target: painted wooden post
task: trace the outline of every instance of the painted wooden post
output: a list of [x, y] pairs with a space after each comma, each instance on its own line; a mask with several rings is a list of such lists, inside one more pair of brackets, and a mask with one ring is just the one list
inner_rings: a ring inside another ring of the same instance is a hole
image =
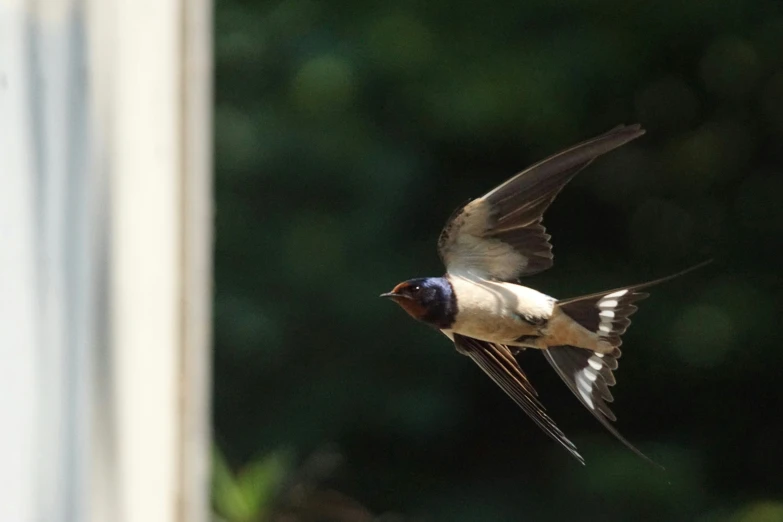
[[1, 0], [0, 5], [0, 234], [4, 242], [0, 257], [0, 452], [6, 452], [0, 471], [0, 520], [38, 521], [205, 522], [209, 519], [209, 374], [211, 263], [211, 10], [210, 0]]
[[0, 4], [0, 235], [3, 239], [3, 246], [0, 250], [0, 417], [0, 448], [3, 464], [0, 469], [0, 520], [17, 520], [25, 522], [35, 520], [37, 494], [36, 451], [40, 446], [40, 440], [35, 440], [41, 382], [38, 371], [40, 363], [39, 349], [36, 239], [37, 235], [36, 214], [35, 152], [33, 126], [29, 111], [31, 100], [29, 80], [30, 69], [24, 1], [9, 0]]

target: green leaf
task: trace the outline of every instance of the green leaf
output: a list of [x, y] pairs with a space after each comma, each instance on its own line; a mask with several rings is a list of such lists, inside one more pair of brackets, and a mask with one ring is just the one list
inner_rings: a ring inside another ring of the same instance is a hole
[[219, 450], [214, 450], [213, 455], [213, 482], [212, 489], [214, 511], [227, 522], [251, 522], [261, 520], [267, 516], [273, 501], [288, 471], [288, 458], [281, 452], [273, 452], [250, 464], [236, 474], [232, 472]]

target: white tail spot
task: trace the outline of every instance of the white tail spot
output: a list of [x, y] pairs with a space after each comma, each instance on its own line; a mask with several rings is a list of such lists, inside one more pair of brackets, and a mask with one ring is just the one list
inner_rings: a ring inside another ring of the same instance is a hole
[[604, 309], [609, 309], [614, 308], [618, 305], [618, 301], [613, 299], [609, 299], [611, 300], [603, 300], [599, 302], [599, 308]]
[[605, 298], [618, 298], [623, 296], [627, 294], [628, 293], [628, 289], [622, 289], [624, 290], [617, 291], [606, 295]]
[[607, 333], [611, 332], [612, 328], [610, 325], [602, 324], [600, 324], [598, 328], [601, 332]]
[[594, 408], [594, 406], [592, 398], [589, 393], [586, 392], [580, 388], [577, 388], [578, 391], [580, 395], [584, 400], [588, 407], [592, 409]]
[[599, 314], [600, 317], [612, 319], [615, 317], [615, 312], [610, 310], [602, 310]]
[[591, 356], [588, 360], [589, 365], [590, 365], [593, 369], [598, 370], [602, 369], [603, 365], [600, 361], [595, 359]]

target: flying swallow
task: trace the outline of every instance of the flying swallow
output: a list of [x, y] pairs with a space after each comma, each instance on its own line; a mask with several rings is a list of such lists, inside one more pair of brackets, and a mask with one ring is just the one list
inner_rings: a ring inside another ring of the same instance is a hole
[[448, 220], [438, 240], [438, 253], [446, 268], [445, 276], [412, 279], [396, 285], [392, 291], [381, 295], [392, 299], [414, 318], [440, 330], [453, 341], [458, 352], [471, 358], [546, 434], [559, 443], [584, 465], [584, 458], [549, 416], [515, 357], [519, 351], [529, 348], [538, 349], [582, 404], [620, 441], [643, 459], [652, 462], [620, 434], [610, 422], [617, 419], [607, 404], [614, 400], [609, 388], [616, 383], [613, 371], [617, 369], [622, 335], [630, 324], [630, 317], [637, 309], [634, 303], [649, 296], [642, 291], [650, 286], [676, 277], [701, 265], [658, 280], [564, 300], [559, 300], [519, 284], [519, 278], [544, 271], [553, 265], [552, 245], [542, 223], [542, 215], [565, 185], [597, 158], [643, 135], [645, 131], [638, 125], [622, 126], [549, 157], [526, 169], [484, 195], [458, 208]]

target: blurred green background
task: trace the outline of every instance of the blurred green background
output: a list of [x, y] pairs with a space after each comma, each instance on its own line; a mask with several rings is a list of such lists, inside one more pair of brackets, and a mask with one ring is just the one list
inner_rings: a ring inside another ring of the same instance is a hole
[[[223, 520], [332, 521], [636, 521], [783, 522], [783, 338], [779, 326], [783, 297], [779, 252], [783, 239], [783, 1], [497, 1], [493, 3], [216, 0], [216, 197], [214, 426], [217, 444], [214, 507]], [[585, 411], [538, 353], [524, 352], [519, 358], [551, 415], [588, 460], [584, 468], [534, 426], [514, 404], [444, 338], [377, 296], [404, 278], [442, 274], [434, 243], [450, 211], [543, 157], [624, 122], [647, 127], [648, 135], [596, 162], [565, 189], [545, 216], [557, 255], [554, 268], [523, 283], [563, 298], [648, 280], [714, 256], [715, 264], [653, 290], [627, 333], [615, 393], [619, 430], [668, 470], [660, 473], [626, 450]]]

